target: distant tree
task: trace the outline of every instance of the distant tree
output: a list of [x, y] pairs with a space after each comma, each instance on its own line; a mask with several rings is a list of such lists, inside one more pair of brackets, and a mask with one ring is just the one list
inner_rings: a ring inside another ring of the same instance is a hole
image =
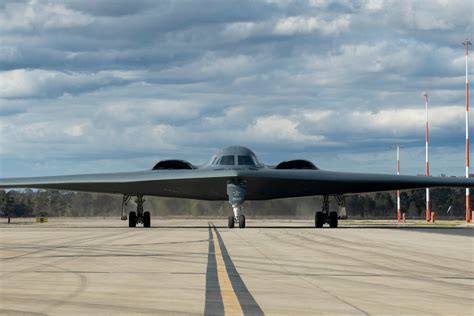
[[1, 200], [2, 206], [2, 211], [5, 217], [13, 216], [14, 202], [15, 201], [14, 196], [14, 191], [6, 192], [2, 190]]
[[[28, 190], [10, 191], [0, 190], [0, 206], [3, 215], [7, 211], [18, 216], [29, 216], [45, 212], [50, 216], [120, 216], [122, 196], [118, 195], [77, 192], [65, 192], [54, 190]], [[145, 210], [151, 211], [154, 216], [183, 215], [206, 216], [226, 216], [233, 213], [227, 201], [202, 201], [170, 198], [146, 197]], [[244, 206], [244, 213], [250, 216], [280, 216], [309, 218], [314, 216], [314, 212], [321, 209], [322, 197], [304, 197], [306, 198], [285, 199], [265, 201], [247, 201]], [[366, 194], [349, 195], [345, 197], [348, 216], [354, 218], [396, 218], [396, 203], [395, 192], [379, 192]], [[465, 189], [440, 188], [431, 190], [432, 210], [437, 212], [440, 218], [463, 218], [465, 214]], [[425, 190], [407, 190], [401, 192], [401, 211], [407, 213], [407, 218], [424, 218], [425, 202]], [[126, 212], [134, 210], [136, 206], [132, 199], [126, 208]], [[331, 199], [331, 210], [336, 210], [337, 204]], [[451, 206], [449, 214], [445, 212]]]

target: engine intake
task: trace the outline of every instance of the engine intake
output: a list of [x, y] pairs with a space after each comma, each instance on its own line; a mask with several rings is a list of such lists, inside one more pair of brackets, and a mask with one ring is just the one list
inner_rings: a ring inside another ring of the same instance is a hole
[[151, 169], [154, 170], [170, 170], [189, 169], [195, 169], [195, 167], [190, 163], [186, 161], [182, 160], [163, 160], [159, 162]]
[[298, 160], [294, 160], [284, 161], [278, 164], [275, 168], [276, 169], [307, 169], [318, 170], [318, 168], [311, 162], [307, 160], [297, 159]]

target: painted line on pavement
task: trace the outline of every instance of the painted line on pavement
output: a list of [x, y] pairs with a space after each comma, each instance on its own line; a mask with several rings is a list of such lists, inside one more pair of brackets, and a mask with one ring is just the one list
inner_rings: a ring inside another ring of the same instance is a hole
[[216, 227], [211, 222], [209, 225], [209, 246], [208, 263], [206, 279], [206, 294], [205, 315], [225, 314], [236, 315], [265, 315], [245, 285], [232, 261], [221, 236]]

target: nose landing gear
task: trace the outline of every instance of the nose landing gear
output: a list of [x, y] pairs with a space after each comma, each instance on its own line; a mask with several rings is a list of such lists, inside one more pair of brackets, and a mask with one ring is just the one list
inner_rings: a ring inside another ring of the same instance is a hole
[[231, 204], [233, 211], [233, 217], [231, 214], [228, 218], [228, 228], [234, 228], [235, 224], [238, 224], [239, 228], [245, 228], [246, 226], [245, 215], [241, 214], [242, 206], [245, 200], [246, 188], [246, 183], [243, 181], [236, 181], [232, 182], [227, 182], [227, 193], [229, 197], [229, 203]]

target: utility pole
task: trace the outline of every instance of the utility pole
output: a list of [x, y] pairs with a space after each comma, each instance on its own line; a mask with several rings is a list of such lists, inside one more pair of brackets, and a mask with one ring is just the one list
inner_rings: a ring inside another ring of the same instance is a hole
[[[425, 175], [429, 177], [429, 148], [428, 150], [429, 144], [429, 133], [428, 112], [428, 95], [426, 91], [423, 95], [425, 100], [425, 132], [426, 136], [425, 145], [425, 162], [426, 160]], [[429, 188], [426, 188], [426, 222], [430, 222], [431, 217], [430, 198], [430, 192]]]
[[[401, 145], [397, 143], [396, 145], [392, 145], [391, 148], [396, 148], [397, 158], [397, 175], [400, 175], [400, 148], [402, 147]], [[400, 190], [397, 190], [396, 195], [397, 193], [397, 223], [400, 223], [401, 221], [401, 211], [400, 194]]]
[[[469, 46], [472, 43], [466, 38], [463, 44], [465, 47], [465, 94], [466, 114], [465, 118], [466, 130], [466, 171], [465, 169], [466, 174], [466, 178], [469, 178], [469, 120], [469, 95], [468, 72], [468, 56]], [[466, 188], [466, 223], [470, 223], [471, 219], [470, 200], [470, 192], [469, 188]]]

